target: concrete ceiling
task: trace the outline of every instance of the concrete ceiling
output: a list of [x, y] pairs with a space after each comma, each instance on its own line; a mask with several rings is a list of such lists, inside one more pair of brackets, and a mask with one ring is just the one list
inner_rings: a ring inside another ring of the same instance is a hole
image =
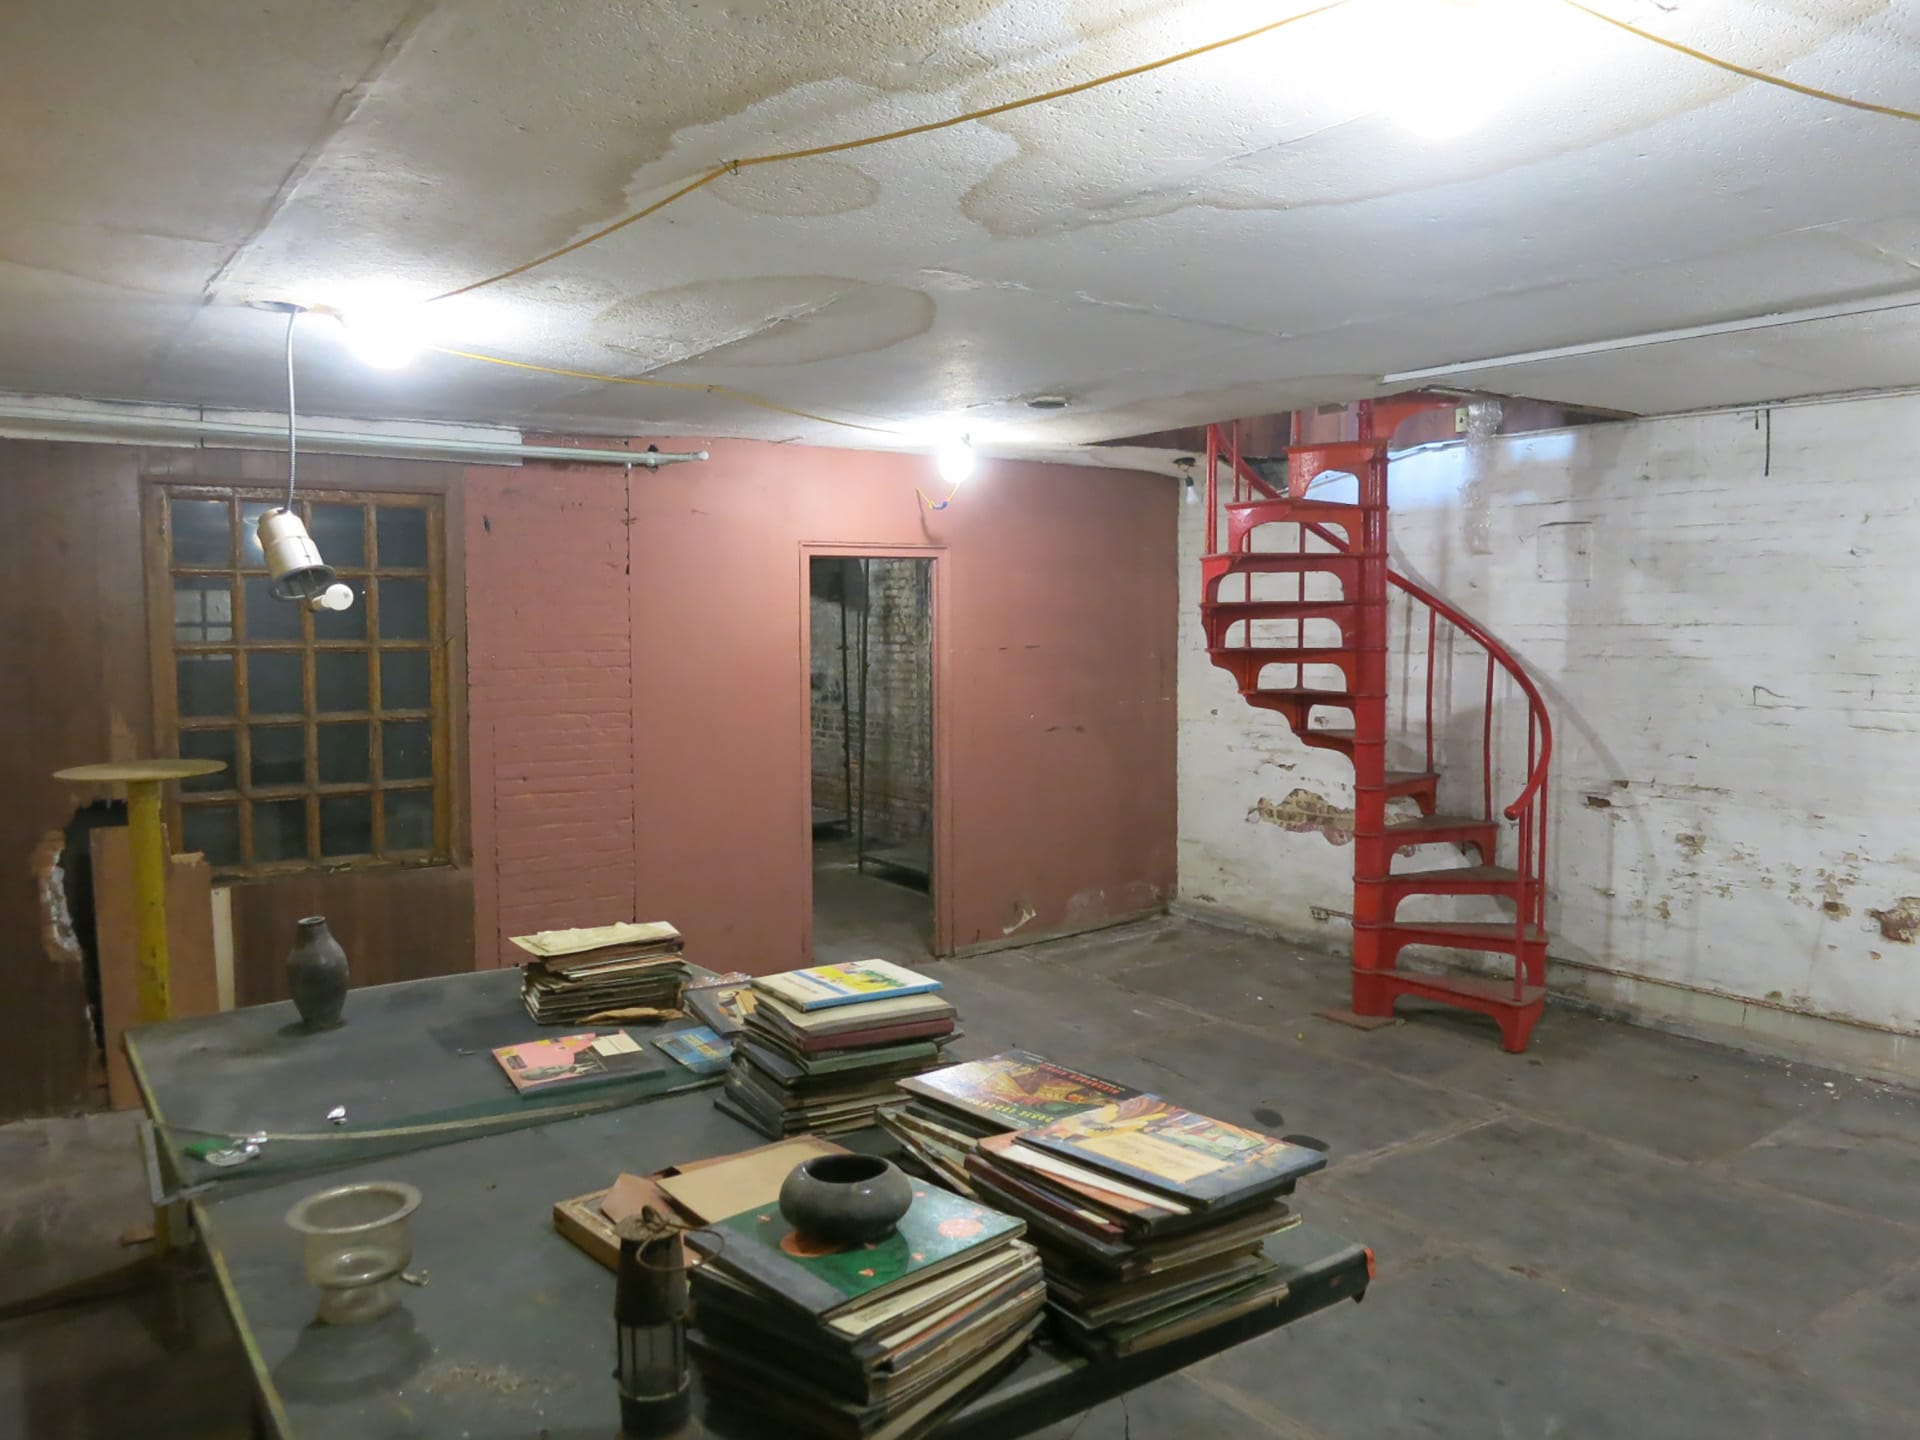
[[[1663, 51], [1550, 0], [1353, 0], [1342, 10], [1205, 58], [1043, 106], [838, 157], [741, 172], [614, 236], [521, 277], [427, 309], [424, 320], [444, 342], [559, 367], [728, 386], [901, 431], [904, 440], [962, 427], [986, 442], [1072, 444], [1373, 393], [1391, 372], [1920, 288], [1920, 126], [1820, 104]], [[878, 132], [1052, 88], [1239, 30], [1300, 7], [1239, 0], [329, 0], [97, 0], [9, 7], [0, 106], [0, 389], [154, 401], [273, 407], [283, 322], [244, 303], [273, 297], [364, 308], [429, 297], [578, 238], [728, 158]], [[339, 416], [478, 419], [554, 431], [758, 435], [845, 444], [891, 442], [704, 394], [577, 382], [432, 354], [402, 372], [360, 366], [327, 320], [302, 320], [304, 405]], [[1920, 309], [1465, 374], [1452, 383], [1646, 413], [1920, 382]], [[1748, 64], [1886, 103], [1920, 108], [1920, 18], [1892, 0], [1596, 0], [1604, 9]], [[1453, 139], [1422, 138], [1406, 121], [1427, 94], [1484, 100], [1485, 121]], [[1447, 23], [1405, 40], [1421, 6]], [[1072, 399], [1044, 417], [1025, 403], [1039, 393]]]

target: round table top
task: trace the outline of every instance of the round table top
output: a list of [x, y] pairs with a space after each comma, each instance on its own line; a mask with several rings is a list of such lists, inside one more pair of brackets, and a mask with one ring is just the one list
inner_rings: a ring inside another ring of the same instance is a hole
[[95, 763], [67, 768], [54, 772], [54, 778], [72, 782], [103, 783], [155, 782], [204, 776], [225, 770], [225, 762], [216, 760], [159, 758], [155, 759]]

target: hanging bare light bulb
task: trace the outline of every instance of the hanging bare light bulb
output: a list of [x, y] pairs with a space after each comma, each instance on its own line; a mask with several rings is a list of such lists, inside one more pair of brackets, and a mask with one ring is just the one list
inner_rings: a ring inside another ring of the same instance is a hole
[[343, 611], [351, 607], [354, 594], [349, 586], [337, 582], [334, 570], [326, 564], [303, 522], [293, 509], [297, 467], [297, 419], [294, 368], [294, 330], [302, 307], [286, 305], [288, 317], [285, 346], [288, 404], [288, 485], [285, 505], [262, 514], [255, 530], [272, 579], [271, 592], [276, 598], [303, 603], [317, 610]]

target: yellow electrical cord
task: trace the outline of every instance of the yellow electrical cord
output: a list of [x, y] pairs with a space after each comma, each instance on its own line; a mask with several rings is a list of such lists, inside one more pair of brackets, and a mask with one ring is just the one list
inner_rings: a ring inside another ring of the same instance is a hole
[[1641, 28], [1578, 0], [1560, 0], [1567, 6], [1633, 36], [1736, 75], [1798, 94], [1856, 110], [1920, 123], [1920, 112], [1858, 99], [1794, 81], [1755, 68], [1744, 66]]
[[905, 432], [893, 428], [836, 418], [784, 405], [759, 395], [720, 384], [607, 374], [515, 360], [479, 352], [441, 346], [430, 346], [435, 353], [513, 369], [585, 381], [710, 394], [788, 416], [870, 433], [904, 438]]
[[720, 178], [748, 168], [843, 153], [950, 128], [1064, 98], [1164, 68], [1261, 37], [1307, 19], [1345, 7], [1351, 0], [1333, 0], [1241, 33], [1074, 84], [938, 120], [878, 134], [796, 150], [745, 157], [720, 164], [665, 197], [574, 242], [513, 267], [431, 298], [438, 301], [462, 295], [515, 277], [578, 250], [658, 212]]
[[[795, 150], [746, 157], [720, 164], [664, 197], [569, 244], [502, 271], [431, 298], [440, 301], [466, 294], [523, 274], [594, 243], [658, 212], [717, 180], [746, 168], [843, 153], [954, 127], [1085, 92], [1253, 40], [1299, 22], [1346, 6], [1352, 0], [1333, 1], [1225, 38], [1067, 86], [926, 123], [859, 138]], [[1578, 0], [1560, 0], [1570, 8], [1645, 41], [1747, 79], [1848, 108], [1920, 123], [1920, 112], [1854, 98], [1733, 62], [1642, 28]]]
[[[595, 243], [662, 210], [714, 182], [743, 169], [843, 153], [950, 128], [1086, 92], [1256, 39], [1302, 21], [1345, 7], [1351, 0], [1333, 0], [1241, 33], [1077, 83], [942, 119], [878, 134], [806, 148], [745, 157], [718, 165], [654, 202], [564, 246], [497, 273], [435, 296], [429, 302], [453, 298], [514, 278]], [[898, 429], [835, 418], [783, 405], [765, 397], [722, 385], [613, 375], [543, 365], [446, 347], [434, 347], [440, 354], [564, 378], [713, 394], [772, 412], [867, 433], [900, 436]], [[1578, 0], [1559, 0], [1568, 7], [1640, 39], [1744, 78], [1843, 107], [1920, 123], [1920, 112], [1853, 98], [1730, 61], [1644, 29]], [[945, 509], [953, 494], [938, 504], [921, 495], [930, 510]]]

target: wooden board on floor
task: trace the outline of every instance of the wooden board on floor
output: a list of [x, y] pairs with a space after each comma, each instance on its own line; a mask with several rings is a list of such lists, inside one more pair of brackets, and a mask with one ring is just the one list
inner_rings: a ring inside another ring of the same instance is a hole
[[[121, 1043], [125, 1029], [140, 1022], [139, 973], [129, 832], [119, 826], [91, 831], [95, 920], [110, 1104], [116, 1109], [134, 1107], [141, 1103]], [[221, 1007], [216, 968], [210, 870], [202, 854], [170, 856], [166, 901], [168, 929], [170, 1016], [175, 1019], [217, 1013]]]

